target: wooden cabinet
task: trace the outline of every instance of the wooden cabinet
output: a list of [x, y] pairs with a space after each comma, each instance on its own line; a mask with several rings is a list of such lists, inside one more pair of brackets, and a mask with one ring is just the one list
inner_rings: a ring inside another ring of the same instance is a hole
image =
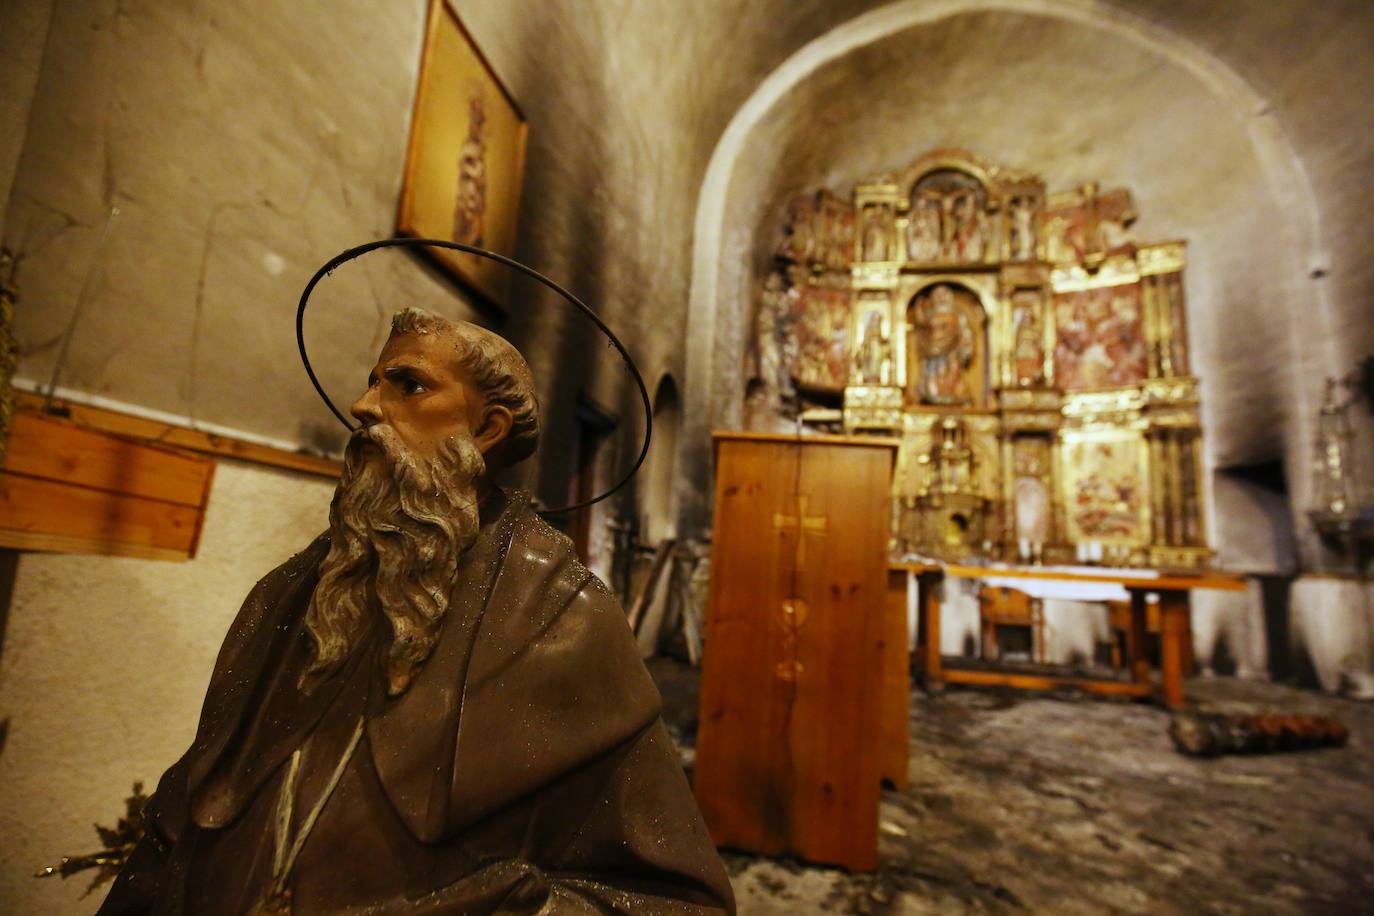
[[853, 437], [789, 437], [718, 432], [711, 600], [703, 669], [695, 789], [713, 837], [719, 845], [771, 854], [791, 853], [808, 860], [864, 870], [876, 867], [879, 793], [883, 767], [883, 673], [891, 476], [896, 448], [892, 441]]

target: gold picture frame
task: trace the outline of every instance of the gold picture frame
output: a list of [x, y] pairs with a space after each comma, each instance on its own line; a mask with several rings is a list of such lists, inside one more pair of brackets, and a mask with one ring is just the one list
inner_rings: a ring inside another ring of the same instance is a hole
[[[398, 233], [406, 236], [443, 239], [475, 245], [514, 258], [528, 126], [522, 112], [446, 0], [431, 0], [418, 78], [398, 218]], [[509, 268], [488, 259], [449, 249], [432, 249], [432, 258], [474, 292], [498, 306], [504, 306], [509, 284]]]

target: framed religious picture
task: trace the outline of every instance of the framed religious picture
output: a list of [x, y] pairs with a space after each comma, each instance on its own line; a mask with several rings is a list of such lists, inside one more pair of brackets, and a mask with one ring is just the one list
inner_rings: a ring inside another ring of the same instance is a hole
[[1122, 544], [1147, 544], [1150, 537], [1149, 475], [1150, 471], [1148, 446], [1140, 432], [1133, 430], [1068, 430], [1062, 433], [1065, 514], [1070, 542], [1091, 541]]
[[[407, 236], [450, 240], [481, 247], [509, 257], [514, 255], [527, 129], [523, 114], [445, 0], [431, 0], [421, 61], [398, 218], [398, 231]], [[494, 303], [504, 303], [510, 270], [497, 262], [454, 250], [432, 249], [435, 259], [467, 286]]]

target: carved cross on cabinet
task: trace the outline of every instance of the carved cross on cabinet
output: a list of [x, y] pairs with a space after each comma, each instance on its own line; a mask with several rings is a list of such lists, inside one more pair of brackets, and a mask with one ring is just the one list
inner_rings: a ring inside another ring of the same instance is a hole
[[797, 504], [795, 514], [774, 513], [773, 522], [774, 531], [790, 531], [796, 539], [797, 547], [795, 557], [794, 570], [800, 571], [805, 569], [805, 555], [806, 535], [824, 537], [828, 528], [828, 518], [823, 515], [808, 515], [807, 510], [811, 497], [800, 493], [796, 498]]
[[828, 518], [823, 515], [807, 515], [810, 496], [797, 494], [794, 515], [775, 511], [773, 519], [774, 531], [790, 533], [795, 540], [796, 549], [791, 563], [783, 565], [780, 570], [786, 580], [781, 592], [786, 596], [781, 605], [781, 640], [780, 651], [784, 659], [777, 665], [776, 674], [782, 681], [795, 682], [802, 674], [805, 666], [796, 658], [799, 631], [806, 625], [809, 614], [809, 606], [796, 592], [796, 574], [805, 570], [805, 548], [807, 536], [824, 537], [828, 529]]

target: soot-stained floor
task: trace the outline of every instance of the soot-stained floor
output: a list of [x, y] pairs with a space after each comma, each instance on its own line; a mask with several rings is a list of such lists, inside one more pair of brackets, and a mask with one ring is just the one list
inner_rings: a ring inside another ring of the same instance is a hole
[[[1147, 914], [1374, 913], [1374, 705], [1268, 683], [1219, 678], [1189, 681], [1189, 699], [1205, 710], [1294, 712], [1336, 716], [1351, 729], [1345, 748], [1201, 760], [1178, 755], [1166, 733], [1170, 715], [1153, 705], [953, 689], [937, 697], [913, 692], [909, 789], [882, 793], [879, 870], [868, 875], [740, 853], [725, 853], [742, 916], [811, 913], [901, 914], [960, 913]], [[653, 659], [649, 665], [665, 696], [665, 716], [690, 763], [695, 736], [697, 671], [667, 659]]]

